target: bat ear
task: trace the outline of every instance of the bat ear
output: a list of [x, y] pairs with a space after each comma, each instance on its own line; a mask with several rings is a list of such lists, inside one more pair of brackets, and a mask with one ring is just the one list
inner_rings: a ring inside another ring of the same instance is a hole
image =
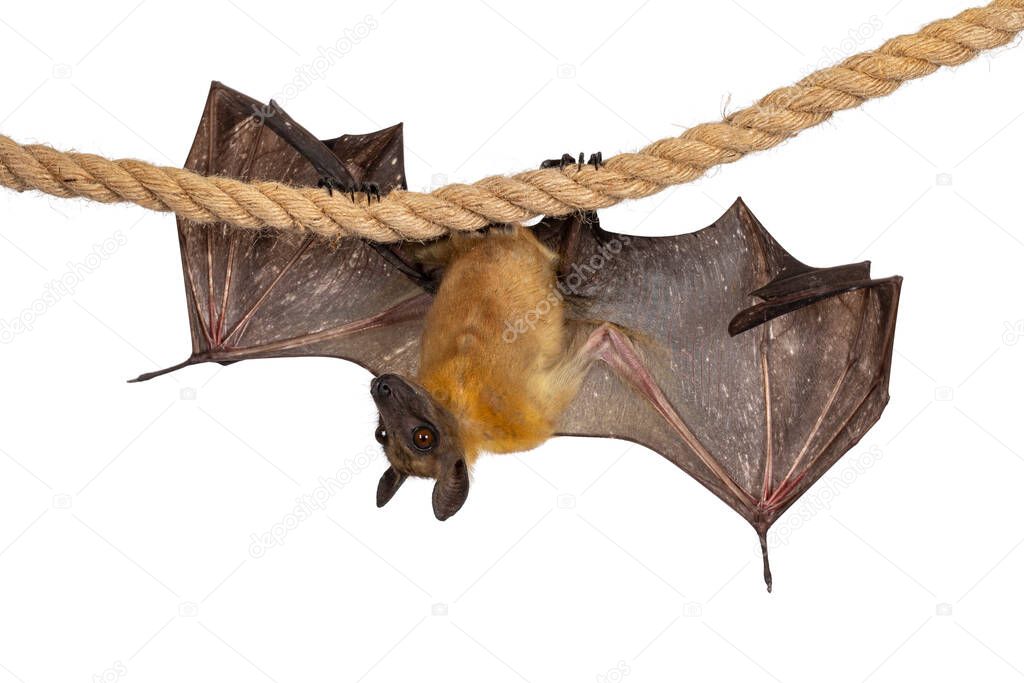
[[464, 458], [460, 457], [446, 467], [438, 478], [433, 489], [432, 500], [433, 509], [436, 519], [444, 521], [460, 510], [467, 498], [470, 484], [468, 469]]
[[380, 478], [377, 489], [376, 502], [378, 509], [388, 503], [407, 478], [406, 474], [400, 472], [389, 466]]

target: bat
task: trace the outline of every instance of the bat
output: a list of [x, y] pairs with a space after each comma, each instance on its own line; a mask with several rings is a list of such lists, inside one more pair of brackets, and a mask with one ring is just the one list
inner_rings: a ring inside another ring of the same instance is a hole
[[[877, 421], [886, 404], [901, 277], [872, 279], [868, 262], [828, 268], [807, 267], [783, 249], [739, 199], [714, 224], [700, 231], [668, 237], [639, 237], [605, 231], [593, 211], [544, 220], [534, 226], [492, 226], [476, 233], [385, 247], [349, 237], [332, 244], [315, 238], [178, 221], [193, 351], [184, 363], [137, 378], [143, 380], [194, 363], [290, 356], [331, 356], [359, 363], [373, 374], [370, 391], [381, 418], [375, 434], [390, 462], [377, 487], [377, 505], [386, 505], [409, 476], [434, 478], [432, 510], [441, 521], [454, 515], [468, 499], [471, 468], [479, 454], [529, 450], [558, 434], [631, 440], [658, 452], [690, 475], [751, 523], [760, 539], [766, 586], [772, 588], [766, 537], [769, 527]], [[401, 127], [319, 141], [272, 103], [269, 107], [214, 82], [186, 167], [200, 173], [319, 186], [366, 202], [405, 185]], [[544, 166], [577, 163], [568, 154]]]

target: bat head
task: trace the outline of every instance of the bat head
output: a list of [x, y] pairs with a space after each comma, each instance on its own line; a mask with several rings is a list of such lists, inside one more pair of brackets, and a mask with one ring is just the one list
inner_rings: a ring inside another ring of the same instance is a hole
[[422, 387], [411, 381], [394, 374], [383, 374], [371, 381], [370, 393], [379, 411], [380, 421], [375, 437], [383, 447], [390, 464], [380, 479], [377, 492], [377, 506], [381, 507], [389, 501], [408, 476], [431, 478], [436, 480], [432, 497], [433, 510], [436, 517], [442, 521], [453, 515], [461, 508], [467, 497], [469, 488], [469, 473], [456, 418]]

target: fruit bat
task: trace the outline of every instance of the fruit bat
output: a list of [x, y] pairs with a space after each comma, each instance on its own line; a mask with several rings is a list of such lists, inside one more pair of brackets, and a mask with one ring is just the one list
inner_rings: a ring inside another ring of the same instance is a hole
[[[383, 246], [348, 237], [334, 242], [282, 232], [244, 230], [177, 220], [193, 350], [185, 363], [137, 378], [141, 381], [190, 364], [288, 356], [331, 356], [358, 363], [374, 374], [370, 392], [381, 418], [375, 434], [390, 462], [377, 487], [377, 505], [384, 506], [409, 476], [434, 478], [432, 510], [443, 521], [459, 510], [468, 497], [472, 464], [479, 454], [527, 451], [555, 435], [596, 436], [634, 441], [663, 455], [724, 501], [753, 526], [761, 542], [765, 581], [771, 591], [766, 535], [771, 524], [875, 424], [888, 400], [888, 383], [901, 278], [871, 279], [868, 262], [829, 268], [812, 268], [795, 259], [776, 242], [740, 199], [713, 225], [697, 232], [667, 237], [643, 237], [606, 232], [593, 211], [543, 220], [534, 226], [499, 226], [429, 242]], [[185, 168], [201, 173], [324, 187], [365, 203], [405, 185], [401, 124], [373, 133], [318, 140], [273, 103], [266, 105], [214, 82]], [[543, 164], [564, 167], [573, 158]]]

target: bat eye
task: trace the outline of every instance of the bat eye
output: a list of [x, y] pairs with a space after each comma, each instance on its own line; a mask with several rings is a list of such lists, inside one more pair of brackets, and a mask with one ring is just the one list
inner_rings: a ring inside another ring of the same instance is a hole
[[426, 426], [419, 426], [413, 432], [413, 443], [418, 450], [424, 451], [428, 451], [434, 447], [437, 440], [435, 432], [430, 428]]
[[375, 432], [374, 436], [377, 442], [382, 445], [386, 443], [388, 436], [387, 430], [383, 425], [379, 425]]

